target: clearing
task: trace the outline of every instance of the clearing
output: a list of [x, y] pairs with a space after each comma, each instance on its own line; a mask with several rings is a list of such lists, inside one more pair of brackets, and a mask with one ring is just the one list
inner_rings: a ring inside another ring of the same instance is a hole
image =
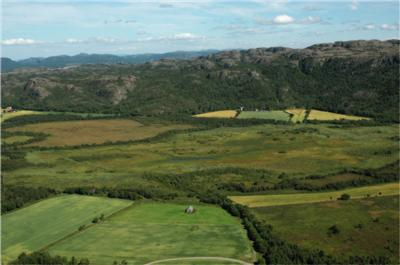
[[320, 202], [327, 201], [334, 201], [344, 193], [351, 195], [351, 199], [355, 199], [364, 198], [368, 196], [380, 196], [399, 195], [399, 183], [392, 183], [377, 185], [353, 188], [336, 191], [324, 192], [302, 193], [287, 194], [261, 195], [233, 196], [229, 198], [238, 203], [253, 207], [262, 207], [282, 205], [299, 204]]
[[15, 258], [23, 251], [33, 251], [38, 250], [78, 230], [81, 225], [89, 225], [94, 217], [97, 217], [103, 214], [107, 216], [132, 204], [132, 201], [95, 197], [75, 195], [64, 195], [40, 201], [29, 206], [4, 215], [2, 215], [2, 261], [6, 263]]
[[111, 264], [115, 261], [125, 260], [130, 264], [142, 264], [163, 259], [189, 257], [213, 257], [217, 256], [238, 259], [252, 262], [253, 252], [245, 231], [238, 219], [232, 217], [222, 209], [218, 207], [205, 205], [193, 205], [197, 211], [193, 214], [183, 213], [187, 205], [168, 203], [141, 203], [128, 208], [98, 224], [89, 228], [84, 231], [54, 245], [49, 248], [50, 253], [65, 256], [87, 257], [94, 264]]
[[289, 121], [290, 119], [290, 115], [284, 111], [276, 110], [272, 111], [242, 111], [237, 118], [242, 119], [267, 119], [272, 120]]
[[99, 144], [111, 142], [137, 140], [146, 139], [171, 130], [179, 130], [191, 128], [191, 126], [185, 125], [163, 125], [159, 124], [145, 125], [133, 120], [123, 119], [111, 119], [107, 120], [100, 119], [98, 120], [60, 121], [54, 122], [48, 122], [32, 124], [6, 129], [10, 132], [26, 132], [45, 133], [51, 135], [42, 141], [31, 143], [30, 146], [70, 146], [86, 144]]
[[290, 114], [292, 114], [291, 122], [296, 123], [301, 123], [305, 120], [306, 116], [306, 109], [296, 108], [294, 109], [287, 109], [286, 112]]
[[[399, 264], [399, 196], [383, 196], [381, 197], [367, 198], [359, 200], [322, 202], [320, 203], [265, 207], [252, 209], [255, 214], [262, 220], [273, 226], [273, 232], [281, 238], [305, 248], [314, 249], [318, 248], [331, 255], [340, 256], [360, 255], [369, 256], [373, 255], [380, 256], [380, 255], [392, 258], [392, 264]], [[340, 232], [336, 234], [329, 234], [328, 229], [335, 224]]]
[[237, 114], [237, 111], [233, 110], [220, 110], [222, 111], [217, 111], [204, 113], [198, 114], [193, 116], [193, 117], [204, 118], [235, 118]]
[[323, 111], [312, 109], [309, 114], [307, 118], [309, 120], [323, 120], [327, 121], [332, 120], [370, 120], [370, 118], [358, 116], [348, 115], [335, 113], [331, 112]]

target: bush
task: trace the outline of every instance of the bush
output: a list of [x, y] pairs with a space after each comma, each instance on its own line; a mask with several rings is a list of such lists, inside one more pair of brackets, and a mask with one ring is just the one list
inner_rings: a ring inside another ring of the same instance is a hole
[[349, 194], [345, 193], [341, 195], [338, 199], [339, 200], [350, 200], [351, 196]]

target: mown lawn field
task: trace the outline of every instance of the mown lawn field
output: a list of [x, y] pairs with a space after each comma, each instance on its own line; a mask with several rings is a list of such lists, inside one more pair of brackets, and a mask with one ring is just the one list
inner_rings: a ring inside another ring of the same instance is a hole
[[203, 113], [195, 115], [194, 116], [194, 117], [201, 118], [235, 118], [237, 114], [237, 111], [235, 110], [220, 110], [222, 111], [218, 111]]
[[29, 110], [17, 110], [19, 111], [11, 112], [7, 112], [1, 113], [1, 122], [6, 121], [6, 120], [21, 116], [32, 115], [41, 115], [48, 114], [48, 112], [33, 111]]
[[[272, 225], [275, 234], [288, 241], [310, 249], [320, 248], [327, 253], [337, 256], [364, 255], [389, 256], [392, 260], [392, 264], [399, 264], [399, 196], [383, 196], [358, 200], [340, 201], [333, 201], [309, 204], [305, 204], [256, 208], [253, 209], [254, 213], [261, 219]], [[339, 234], [329, 234], [328, 229], [335, 224], [339, 230]]]
[[323, 111], [312, 109], [309, 114], [307, 119], [310, 120], [343, 120], [369, 120], [370, 118], [358, 116], [341, 114], [331, 112]]
[[12, 136], [3, 138], [3, 143], [9, 144], [22, 143], [23, 143], [33, 138], [34, 137], [23, 135], [15, 135], [17, 136]]
[[398, 182], [392, 183], [352, 188], [342, 190], [325, 192], [300, 193], [288, 194], [260, 195], [234, 196], [229, 197], [235, 202], [252, 207], [261, 207], [282, 205], [299, 204], [320, 202], [327, 201], [334, 201], [345, 193], [350, 195], [354, 199], [358, 199], [368, 197], [398, 195], [400, 186]]
[[167, 203], [142, 203], [129, 208], [100, 223], [49, 248], [50, 253], [66, 256], [74, 255], [80, 257], [88, 257], [93, 264], [111, 264], [115, 261], [127, 260], [129, 264], [143, 264], [153, 261], [170, 258], [201, 256], [215, 256], [239, 259], [252, 262], [253, 256], [251, 245], [239, 220], [232, 217], [222, 209], [214, 206], [198, 205], [194, 206], [197, 211], [193, 214], [183, 213], [187, 205]]
[[115, 119], [105, 120], [101, 119], [99, 120], [63, 121], [57, 122], [48, 122], [32, 124], [22, 126], [9, 129], [6, 131], [13, 132], [30, 132], [50, 134], [51, 135], [42, 141], [41, 141], [30, 144], [30, 146], [69, 146], [87, 144], [99, 144], [107, 142], [125, 141], [132, 140], [139, 140], [155, 136], [158, 134], [171, 130], [187, 129], [191, 127], [187, 125], [163, 125], [159, 124], [149, 125], [144, 125], [134, 120], [120, 119]]
[[16, 258], [22, 251], [29, 252], [38, 250], [78, 230], [79, 226], [91, 224], [93, 218], [102, 214], [107, 216], [132, 204], [132, 201], [75, 195], [63, 195], [38, 202], [26, 207], [4, 215], [2, 215], [2, 230], [1, 234], [2, 242], [1, 246], [2, 250], [2, 261], [7, 262]]
[[276, 110], [278, 111], [242, 111], [237, 118], [242, 119], [265, 119], [274, 120], [285, 121], [289, 121], [290, 117], [290, 115], [284, 111]]
[[287, 178], [299, 178], [310, 175], [326, 175], [345, 169], [377, 168], [398, 160], [398, 148], [395, 141], [398, 131], [396, 126], [358, 127], [348, 128], [336, 128], [329, 125], [262, 125], [237, 128], [228, 127], [187, 133], [179, 133], [150, 142], [59, 150], [29, 150], [25, 156], [27, 164], [16, 169], [3, 172], [3, 183], [8, 184], [22, 184], [32, 186], [40, 186], [47, 185], [54, 188], [60, 188], [92, 185], [100, 187], [106, 186], [147, 185], [159, 185], [157, 181], [145, 175], [150, 172], [154, 174], [173, 174], [231, 167], [238, 168], [268, 170], [269, 175], [257, 178], [250, 174], [239, 176], [217, 176], [213, 183], [220, 181], [222, 177], [228, 177], [227, 181], [256, 181], [260, 184], [280, 181], [279, 176], [285, 172]]
[[296, 108], [298, 109], [287, 109], [286, 112], [292, 114], [291, 122], [298, 123], [299, 123], [303, 122], [306, 116], [306, 109]]

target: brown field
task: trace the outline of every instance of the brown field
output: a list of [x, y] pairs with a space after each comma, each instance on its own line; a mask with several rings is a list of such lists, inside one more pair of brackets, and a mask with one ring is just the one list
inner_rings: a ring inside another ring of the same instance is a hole
[[235, 118], [237, 113], [235, 110], [220, 110], [222, 111], [217, 111], [204, 113], [200, 114], [194, 115], [194, 117], [203, 118]]
[[125, 141], [134, 140], [139, 140], [155, 136], [161, 133], [173, 130], [178, 130], [192, 128], [188, 125], [164, 125], [158, 124], [148, 125], [144, 125], [136, 121], [124, 119], [114, 119], [110, 120], [94, 120], [72, 121], [50, 122], [26, 125], [9, 129], [7, 131], [16, 132], [25, 132], [27, 131], [32, 132], [45, 133], [51, 135], [42, 141], [29, 144], [32, 146], [70, 146], [86, 144], [99, 144], [107, 142]]
[[356, 120], [369, 120], [370, 118], [358, 116], [348, 115], [340, 114], [329, 112], [316, 110], [312, 109], [307, 119], [310, 120]]

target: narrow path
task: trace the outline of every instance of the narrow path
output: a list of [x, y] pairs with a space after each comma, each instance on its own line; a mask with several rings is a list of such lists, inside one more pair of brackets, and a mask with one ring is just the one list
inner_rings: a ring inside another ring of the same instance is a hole
[[175, 261], [180, 261], [197, 260], [201, 260], [220, 261], [228, 261], [236, 263], [243, 265], [253, 265], [253, 263], [249, 263], [241, 260], [229, 258], [219, 257], [184, 257], [180, 258], [174, 258], [159, 260], [147, 263], [144, 265], [150, 265], [159, 264], [164, 262]]

